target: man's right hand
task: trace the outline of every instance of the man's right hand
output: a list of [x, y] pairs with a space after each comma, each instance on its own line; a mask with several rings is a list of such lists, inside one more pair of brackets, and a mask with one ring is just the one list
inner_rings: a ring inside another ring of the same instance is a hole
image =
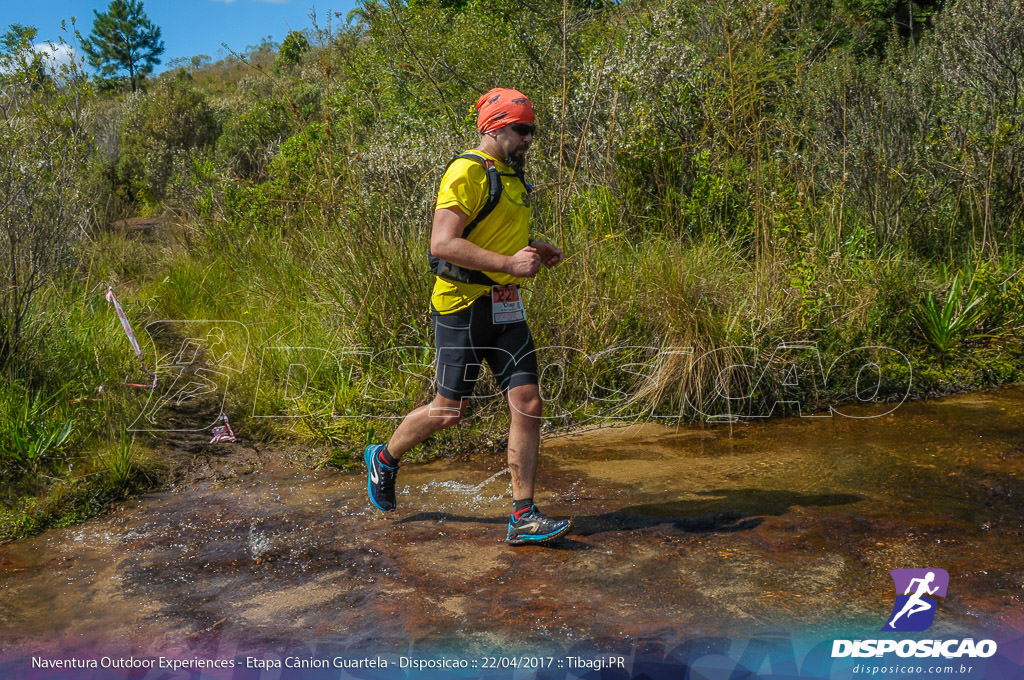
[[506, 267], [502, 270], [507, 274], [522, 278], [529, 278], [535, 276], [541, 267], [542, 261], [537, 249], [531, 246], [527, 246], [508, 258]]

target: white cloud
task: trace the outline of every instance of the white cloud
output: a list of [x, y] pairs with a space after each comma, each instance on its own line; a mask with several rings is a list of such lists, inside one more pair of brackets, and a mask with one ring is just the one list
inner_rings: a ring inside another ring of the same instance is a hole
[[[67, 74], [63, 73], [67, 67], [73, 67], [74, 71], [82, 71], [84, 67], [84, 57], [77, 52], [73, 47], [65, 43], [39, 43], [32, 46], [32, 51], [42, 57], [44, 68], [48, 73], [57, 78]], [[12, 73], [16, 70], [18, 62], [0, 56], [0, 74], [7, 74]]]
[[33, 50], [37, 53], [43, 56], [47, 70], [52, 73], [58, 73], [62, 66], [68, 66], [75, 64], [80, 69], [84, 62], [84, 58], [76, 51], [74, 47], [65, 43], [54, 43], [40, 43], [33, 46]]

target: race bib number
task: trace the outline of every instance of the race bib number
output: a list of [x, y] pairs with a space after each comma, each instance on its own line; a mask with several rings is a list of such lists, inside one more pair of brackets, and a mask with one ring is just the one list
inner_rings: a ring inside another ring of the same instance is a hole
[[492, 315], [492, 323], [497, 324], [505, 324], [525, 321], [525, 310], [523, 306], [518, 285], [496, 285], [491, 287]]

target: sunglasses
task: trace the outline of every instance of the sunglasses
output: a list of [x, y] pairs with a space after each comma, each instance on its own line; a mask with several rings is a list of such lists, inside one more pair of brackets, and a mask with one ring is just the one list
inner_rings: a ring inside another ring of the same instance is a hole
[[520, 136], [534, 135], [536, 132], [536, 124], [512, 123], [508, 126]]

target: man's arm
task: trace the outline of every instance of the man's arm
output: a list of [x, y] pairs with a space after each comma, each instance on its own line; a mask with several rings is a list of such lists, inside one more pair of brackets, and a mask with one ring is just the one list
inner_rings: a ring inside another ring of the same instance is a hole
[[430, 251], [435, 256], [462, 267], [483, 271], [502, 272], [517, 277], [528, 278], [536, 275], [542, 263], [541, 256], [536, 248], [529, 246], [510, 256], [487, 250], [461, 237], [469, 218], [457, 206], [437, 210], [434, 214], [431, 236]]

